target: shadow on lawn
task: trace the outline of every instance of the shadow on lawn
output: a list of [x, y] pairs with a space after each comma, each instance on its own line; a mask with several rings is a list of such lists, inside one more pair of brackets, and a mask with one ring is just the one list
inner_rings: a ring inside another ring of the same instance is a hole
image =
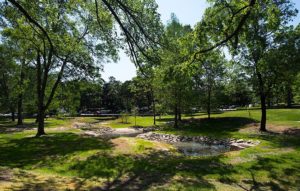
[[[23, 124], [24, 125], [18, 126], [16, 120], [15, 122], [6, 120], [0, 120], [0, 133], [3, 134], [7, 134], [19, 132], [22, 132], [26, 130], [33, 130], [37, 128], [38, 124], [34, 122], [30, 122], [24, 121]], [[47, 120], [47, 118], [45, 118], [45, 128], [49, 128], [52, 126], [57, 126], [60, 124], [56, 124], [52, 122]], [[65, 119], [58, 118], [54, 118], [57, 120], [70, 120], [73, 118], [63, 118]]]
[[[91, 187], [90, 190], [146, 190], [150, 188], [163, 186], [164, 189], [169, 190], [165, 187], [167, 183], [171, 183], [172, 179], [175, 175], [182, 175], [183, 179], [178, 180], [174, 181], [184, 187], [189, 187], [207, 189], [215, 189], [214, 185], [203, 178], [204, 175], [216, 173], [223, 175], [227, 175], [233, 173], [233, 168], [220, 162], [220, 158], [216, 157], [212, 158], [195, 158], [193, 159], [171, 155], [161, 152], [153, 151], [151, 154], [143, 156], [136, 156], [122, 155], [116, 156], [105, 154], [95, 155], [70, 167], [70, 171], [77, 171], [80, 175], [81, 178], [89, 179], [93, 177], [99, 177], [105, 180], [103, 186]], [[195, 179], [184, 179], [187, 174]], [[160, 190], [164, 190], [161, 187]]]
[[[300, 162], [297, 156], [292, 156], [288, 154], [283, 157], [275, 158], [259, 157], [251, 166], [246, 169], [251, 178], [247, 179], [244, 179], [239, 182], [229, 178], [227, 179], [221, 179], [220, 181], [226, 184], [233, 185], [237, 186], [243, 190], [247, 191], [266, 190], [274, 190], [278, 191], [293, 190], [297, 190], [300, 186]], [[267, 180], [261, 180], [258, 174], [263, 172], [267, 174]], [[293, 161], [293, 163], [289, 164], [289, 168], [284, 167], [281, 165], [285, 163]]]
[[[74, 190], [142, 190], [155, 186], [162, 186], [170, 182], [175, 175], [181, 175], [183, 179], [176, 183], [184, 187], [198, 187], [210, 189], [214, 189], [215, 186], [202, 177], [209, 174], [214, 174], [227, 175], [233, 172], [233, 168], [221, 162], [221, 156], [217, 157], [197, 158], [187, 158], [182, 156], [178, 156], [159, 151], [150, 151], [150, 154], [144, 155], [119, 155], [111, 154], [112, 143], [108, 140], [81, 137], [72, 133], [58, 133], [39, 138], [9, 138], [4, 142], [0, 146], [1, 153], [0, 158], [0, 164], [6, 168], [37, 169], [42, 168], [51, 169], [55, 172], [60, 173], [68, 172], [80, 178], [76, 178], [72, 181], [68, 182]], [[64, 180], [59, 180], [65, 178], [55, 177], [45, 177], [41, 178], [33, 174], [24, 172], [24, 174], [14, 177], [9, 181], [13, 183], [10, 190], [59, 190]], [[77, 154], [71, 155], [78, 151], [85, 151], [98, 149], [99, 152], [90, 156], [85, 159], [76, 158]], [[86, 188], [85, 180], [90, 181], [97, 181], [99, 186], [92, 185], [87, 189]], [[185, 175], [193, 177], [193, 179], [184, 179]], [[58, 170], [55, 167], [61, 165], [64, 167]]]
[[[169, 190], [173, 186], [178, 189], [195, 190], [216, 190], [216, 187], [204, 177], [211, 175], [218, 175], [217, 180], [224, 184], [232, 186], [241, 190], [251, 191], [258, 190], [286, 190], [299, 188], [300, 184], [299, 175], [300, 163], [294, 163], [285, 169], [281, 165], [292, 157], [288, 155], [282, 158], [259, 158], [253, 164], [244, 166], [242, 172], [240, 168], [222, 162], [222, 157], [192, 158], [170, 155], [163, 152], [152, 151], [149, 155], [138, 156], [122, 155], [111, 155], [107, 153], [99, 153], [70, 166], [68, 170], [77, 173], [79, 178], [75, 178], [67, 181], [60, 178], [48, 178], [42, 180], [34, 175], [30, 174], [18, 175], [18, 177], [26, 177], [26, 181], [23, 181], [23, 185], [17, 184], [13, 184], [11, 190], [58, 190], [64, 185], [64, 190], [90, 190], [94, 191], [111, 190], [146, 190], [150, 188], [154, 188], [158, 190]], [[90, 180], [97, 181], [99, 186], [88, 185], [85, 183]], [[260, 179], [259, 173], [268, 173], [268, 179]], [[243, 173], [243, 180], [238, 180], [233, 178], [239, 173]], [[292, 160], [299, 160], [296, 155]], [[13, 182], [19, 182], [14, 179]], [[174, 179], [175, 175], [178, 178]]]
[[107, 121], [115, 120], [119, 118], [117, 116], [113, 116], [111, 117], [98, 117], [94, 119], [97, 121], [90, 123], [93, 124]]
[[213, 118], [209, 119], [205, 118], [199, 119], [194, 119], [182, 120], [181, 124], [179, 129], [174, 129], [174, 128], [170, 126], [165, 130], [172, 131], [179, 131], [182, 133], [198, 133], [209, 136], [218, 136], [229, 137], [233, 131], [234, 132], [235, 132], [243, 128], [249, 124], [256, 123], [258, 122], [254, 120], [249, 118], [239, 117], [223, 117], [219, 118]]
[[[258, 157], [254, 163], [248, 166], [242, 166], [243, 173], [247, 173], [249, 178], [238, 181], [232, 178], [241, 172], [239, 167], [236, 168], [229, 164], [224, 164], [222, 156], [199, 158], [197, 157], [193, 158], [174, 155], [163, 152], [151, 151], [150, 154], [137, 156], [129, 155], [117, 155], [109, 154], [113, 146], [109, 140], [105, 140], [94, 138], [82, 137], [73, 133], [59, 133], [39, 138], [9, 138], [0, 144], [0, 165], [12, 168], [18, 167], [26, 169], [26, 166], [33, 166], [39, 164], [37, 167], [41, 167], [50, 168], [55, 165], [66, 165], [64, 170], [76, 175], [81, 179], [74, 179], [71, 186], [73, 190], [146, 190], [155, 186], [160, 190], [168, 190], [168, 184], [177, 184], [180, 188], [195, 189], [216, 189], [214, 185], [203, 177], [210, 175], [217, 175], [220, 182], [246, 190], [285, 190], [291, 186], [297, 188], [300, 184], [300, 163], [298, 155], [287, 154], [278, 158]], [[230, 136], [230, 132], [237, 131], [246, 125], [256, 121], [246, 118], [222, 118], [187, 120], [183, 121], [181, 130], [202, 133], [209, 135]], [[17, 184], [13, 184], [11, 190], [57, 190], [61, 185], [57, 184], [58, 179], [49, 178], [41, 180], [30, 174], [26, 174], [29, 181], [26, 180], [21, 187]], [[300, 146], [300, 142], [297, 137], [262, 134], [255, 137], [273, 143], [278, 147], [296, 147]], [[70, 155], [78, 151], [86, 151], [96, 149], [101, 151], [83, 160], [74, 159], [70, 159]], [[87, 189], [86, 188], [85, 180], [95, 180], [102, 184], [99, 186], [91, 186]], [[261, 172], [268, 173], [269, 181], [263, 181], [255, 176]], [[288, 162], [291, 162], [286, 170], [282, 165]], [[179, 176], [182, 178], [174, 180], [174, 176]]]
[[17, 123], [12, 121], [4, 120], [0, 120], [0, 133], [5, 134], [7, 134], [17, 132], [21, 132], [25, 130], [32, 130], [35, 126], [36, 128], [36, 124], [34, 123], [24, 123], [24, 125], [19, 127], [17, 127]]
[[[258, 184], [258, 188], [268, 187], [272, 190], [284, 191], [285, 190], [299, 189], [300, 187], [300, 161], [298, 157], [287, 154], [279, 158], [258, 158], [255, 164], [251, 166], [251, 170], [256, 171], [266, 171], [268, 172], [268, 176], [271, 181], [264, 183], [262, 183]], [[294, 160], [294, 162], [290, 164], [288, 168], [285, 168], [283, 165], [287, 163], [291, 160]]]
[[[221, 162], [221, 157], [195, 158], [189, 158], [171, 155], [164, 152], [153, 151], [148, 155], [141, 155], [137, 156], [127, 155], [112, 155], [107, 152], [100, 152], [87, 158], [86, 160], [80, 160], [70, 165], [67, 170], [77, 174], [77, 178], [70, 180], [66, 180], [59, 177], [48, 177], [40, 178], [33, 174], [27, 173], [19, 175], [11, 180], [12, 184], [10, 190], [59, 190], [63, 188], [69, 190], [92, 190], [96, 191], [105, 190], [146, 190], [155, 187], [159, 190], [167, 190], [174, 183], [182, 188], [200, 189], [209, 189], [215, 190], [215, 186], [203, 177], [210, 174], [218, 174], [222, 176], [228, 176], [235, 172], [232, 165], [227, 165]], [[90, 181], [96, 181], [99, 186], [85, 184]], [[176, 175], [180, 176], [180, 179], [173, 180]], [[27, 161], [34, 162], [29, 159]], [[186, 177], [193, 177], [191, 178], [184, 178]]]
[[[18, 171], [16, 172], [10, 172], [10, 177], [11, 175], [9, 182], [12, 183], [10, 187], [9, 185], [5, 190], [20, 191], [20, 190], [24, 191], [31, 190], [37, 191], [52, 190], [67, 190], [66, 186], [68, 183], [63, 180], [58, 180], [53, 177], [49, 177], [47, 178], [38, 176], [34, 174], [26, 172], [27, 171]], [[0, 168], [0, 173], [1, 175], [2, 171]], [[1, 185], [0, 186], [0, 188], [4, 188]]]
[[55, 134], [50, 134], [46, 136], [39, 138], [30, 137], [20, 138], [8, 138], [8, 140], [0, 144], [0, 149], [1, 153], [0, 158], [0, 162], [1, 166], [16, 167], [22, 167], [35, 164], [44, 160], [48, 157], [58, 157], [73, 153], [79, 151], [86, 151], [94, 149], [101, 149], [106, 150], [112, 148], [112, 144], [107, 140], [98, 139], [94, 138], [80, 137], [82, 136], [72, 133], [59, 133]]

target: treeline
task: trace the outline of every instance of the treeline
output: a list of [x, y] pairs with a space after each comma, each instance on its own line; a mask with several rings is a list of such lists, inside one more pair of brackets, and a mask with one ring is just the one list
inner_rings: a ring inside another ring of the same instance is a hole
[[[187, 25], [182, 25], [174, 14], [164, 30], [165, 47], [160, 49], [155, 55], [159, 58], [159, 65], [149, 62], [140, 70], [145, 77], [144, 81], [148, 81], [154, 92], [156, 103], [174, 112], [175, 127], [177, 127], [183, 113], [189, 113], [193, 111], [206, 111], [209, 119], [212, 111], [220, 108], [243, 107], [251, 105], [261, 107], [261, 123], [260, 130], [266, 131], [266, 111], [267, 107], [283, 106], [292, 108], [292, 104], [299, 103], [300, 57], [300, 25], [294, 27], [287, 24], [297, 12], [290, 2], [282, 2], [278, 5], [268, 1], [260, 4], [255, 9], [256, 14], [248, 18], [246, 26], [241, 30], [238, 38], [227, 43], [226, 49], [216, 48], [210, 50], [206, 47], [213, 47], [212, 39], [218, 39], [221, 34], [219, 29], [212, 29], [216, 22], [222, 23], [221, 27], [227, 24], [223, 17], [216, 18], [218, 7], [223, 4], [217, 4], [206, 11], [202, 21], [193, 28]], [[268, 6], [275, 6], [279, 13], [271, 12]], [[184, 59], [188, 54], [190, 59]], [[271, 23], [276, 19], [276, 23]]]
[[[298, 13], [291, 0], [279, 1], [262, 0], [236, 1], [209, 0], [210, 5], [206, 10], [201, 20], [193, 27], [181, 24], [174, 14], [166, 26], [161, 23], [155, 0], [111, 1], [106, 0], [84, 1], [22, 1], [8, 0], [0, 3], [0, 17], [1, 51], [0, 60], [1, 110], [5, 112], [18, 113], [19, 125], [22, 121], [22, 113], [37, 113], [38, 130], [37, 136], [44, 135], [44, 119], [47, 114], [65, 112], [72, 114], [86, 111], [90, 108], [102, 108], [113, 112], [130, 111], [137, 108], [155, 113], [174, 113], [174, 126], [177, 127], [183, 113], [191, 113], [202, 110], [206, 111], [209, 117], [213, 110], [230, 106], [245, 106], [255, 103], [261, 107], [261, 121], [260, 130], [266, 131], [266, 107], [283, 103], [290, 107], [299, 100], [299, 74], [300, 26], [294, 27], [289, 24]], [[124, 49], [138, 69], [136, 79], [122, 83], [112, 78], [108, 82], [104, 82], [99, 74], [101, 69], [101, 63], [118, 60], [118, 49]]]

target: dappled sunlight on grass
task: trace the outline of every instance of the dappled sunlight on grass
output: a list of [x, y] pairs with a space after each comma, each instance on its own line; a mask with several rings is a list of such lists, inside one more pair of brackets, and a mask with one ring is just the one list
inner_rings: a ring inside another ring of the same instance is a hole
[[58, 157], [68, 155], [77, 152], [82, 151], [86, 151], [94, 149], [110, 149], [112, 145], [108, 142], [100, 139], [90, 138], [85, 138], [73, 133], [54, 133], [47, 136], [39, 138], [28, 137], [24, 137], [20, 135], [16, 135], [12, 137], [8, 135], [3, 138], [7, 139], [0, 145], [0, 149], [2, 153], [0, 157], [0, 164], [3, 166], [17, 167], [21, 167], [28, 166], [29, 168], [33, 165], [38, 163], [44, 160], [48, 157]]
[[[109, 126], [113, 128], [118, 128], [131, 127], [135, 126], [135, 119], [133, 116], [129, 116], [131, 117], [128, 117], [127, 123], [120, 118], [114, 120], [108, 121], [107, 127], [108, 126]], [[140, 117], [142, 116], [137, 116], [136, 119], [136, 126], [141, 126], [145, 127], [150, 126], [154, 126], [153, 121], [153, 116], [148, 116]], [[168, 116], [170, 115], [166, 116], [162, 116], [161, 118], [157, 116], [156, 119], [156, 125], [164, 125], [165, 123], [173, 120], [172, 116]]]
[[183, 120], [180, 124], [180, 128], [176, 129], [175, 129], [171, 126], [165, 128], [160, 132], [167, 133], [177, 134], [190, 135], [203, 135], [213, 137], [229, 137], [241, 134], [238, 131], [243, 128], [245, 128], [246, 125], [251, 124], [256, 122], [255, 120], [247, 118], [237, 117], [223, 117], [221, 118], [216, 118], [206, 119], [206, 118], [187, 120]]
[[[229, 152], [213, 157], [190, 157], [181, 155], [168, 143], [154, 142], [132, 137], [121, 137], [112, 139], [87, 137], [79, 134], [79, 130], [68, 129], [59, 131], [58, 128], [48, 128], [48, 135], [38, 138], [34, 138], [35, 131], [25, 131], [14, 133], [0, 133], [0, 190], [125, 190], [252, 190], [297, 190], [300, 186], [300, 142], [297, 134], [282, 134], [274, 132], [262, 133], [258, 131], [249, 131], [249, 125], [258, 124], [253, 110], [253, 118], [249, 118], [246, 111], [234, 111], [218, 114], [214, 114], [212, 119], [208, 120], [204, 115], [194, 116], [192, 120], [185, 117], [179, 129], [172, 128], [172, 124], [165, 124], [172, 119], [170, 115], [158, 120], [163, 128], [160, 132], [184, 135], [203, 135], [213, 137], [229, 137], [259, 140], [260, 145], [238, 151]], [[68, 119], [64, 122], [49, 119], [49, 123], [53, 123], [51, 127], [68, 126], [74, 122], [96, 124], [98, 129], [103, 123], [116, 124], [117, 129], [124, 124], [119, 125], [116, 120], [91, 117], [83, 118]], [[138, 117], [137, 125], [152, 126], [152, 117]], [[271, 110], [270, 119], [276, 122], [275, 111]], [[281, 117], [280, 120], [294, 120], [294, 117]], [[280, 111], [281, 115], [289, 115], [288, 111]], [[9, 126], [9, 122], [0, 122], [2, 126]]]

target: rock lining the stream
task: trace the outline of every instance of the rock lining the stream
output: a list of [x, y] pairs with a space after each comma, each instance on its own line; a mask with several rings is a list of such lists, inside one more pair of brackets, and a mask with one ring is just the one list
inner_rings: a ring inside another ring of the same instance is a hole
[[214, 145], [223, 145], [231, 150], [240, 150], [246, 148], [255, 146], [259, 144], [259, 141], [249, 140], [230, 138], [223, 138], [221, 139], [217, 138], [213, 138], [205, 136], [186, 136], [180, 135], [164, 134], [152, 132], [158, 129], [155, 127], [149, 127], [145, 128], [141, 127], [125, 128], [121, 128], [115, 129], [108, 127], [93, 128], [85, 127], [86, 128], [81, 127], [81, 129], [86, 129], [83, 134], [84, 135], [96, 137], [103, 137], [126, 136], [130, 137], [131, 136], [135, 136], [138, 138], [146, 139], [146, 140], [163, 142], [170, 143], [191, 142], [209, 145], [213, 146]]
[[181, 135], [163, 134], [151, 132], [140, 134], [136, 137], [140, 138], [153, 141], [160, 141], [169, 143], [190, 142], [211, 145], [223, 145], [230, 148], [230, 150], [240, 150], [246, 148], [255, 146], [259, 144], [261, 142], [257, 141], [240, 139], [230, 138], [223, 139], [219, 139], [203, 136], [183, 136]]
[[147, 128], [139, 126], [124, 128], [118, 128], [102, 127], [98, 127], [91, 125], [87, 125], [83, 126], [77, 126], [82, 130], [84, 130], [83, 135], [98, 137], [103, 137], [108, 136], [106, 137], [115, 136], [137, 136], [137, 135], [149, 132], [154, 131], [158, 129], [157, 127], [147, 127]]
[[104, 135], [108, 135], [113, 133], [114, 131], [114, 129], [107, 127], [103, 127], [99, 128], [91, 130], [84, 131], [84, 133], [82, 134], [90, 136], [99, 137]]

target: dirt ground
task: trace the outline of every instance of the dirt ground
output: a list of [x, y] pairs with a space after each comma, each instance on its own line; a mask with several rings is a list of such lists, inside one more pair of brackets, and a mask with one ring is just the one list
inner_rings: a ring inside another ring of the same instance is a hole
[[[287, 126], [279, 125], [268, 124], [267, 127], [267, 132], [265, 133], [282, 134], [289, 135], [300, 136], [300, 128], [292, 127]], [[258, 133], [260, 133], [259, 128], [260, 123], [253, 123], [246, 126], [246, 127], [239, 130], [241, 132]]]

